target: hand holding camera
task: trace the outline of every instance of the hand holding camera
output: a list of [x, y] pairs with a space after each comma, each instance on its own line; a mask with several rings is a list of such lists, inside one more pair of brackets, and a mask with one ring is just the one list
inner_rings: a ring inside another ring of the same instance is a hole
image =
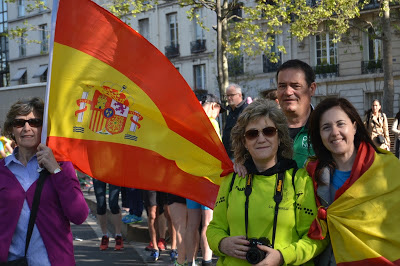
[[268, 238], [263, 237], [258, 239], [249, 239], [249, 249], [246, 254], [246, 260], [251, 264], [259, 266], [264, 265], [282, 265], [284, 261], [281, 253], [277, 250], [273, 249], [271, 244]]
[[234, 236], [230, 237], [227, 237], [221, 240], [219, 246], [219, 250], [223, 253], [229, 256], [244, 260], [246, 259], [246, 254], [249, 249], [249, 245], [248, 247], [249, 242], [246, 238], [245, 236]]

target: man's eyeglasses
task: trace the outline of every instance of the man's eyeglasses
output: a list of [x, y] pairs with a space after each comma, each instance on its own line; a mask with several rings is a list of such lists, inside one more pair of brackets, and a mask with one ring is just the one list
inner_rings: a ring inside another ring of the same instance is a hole
[[253, 140], [257, 138], [259, 135], [261, 131], [265, 137], [272, 137], [276, 135], [277, 131], [278, 130], [274, 127], [265, 127], [260, 131], [256, 129], [251, 129], [245, 132], [244, 136], [245, 136], [247, 140]]
[[228, 94], [224, 95], [225, 97], [226, 98], [233, 97], [238, 94], [240, 93], [236, 93], [234, 94]]
[[24, 127], [27, 122], [31, 127], [38, 127], [42, 126], [44, 120], [36, 118], [35, 119], [31, 119], [27, 120], [23, 119], [14, 119], [12, 122], [12, 126], [15, 127], [19, 128]]

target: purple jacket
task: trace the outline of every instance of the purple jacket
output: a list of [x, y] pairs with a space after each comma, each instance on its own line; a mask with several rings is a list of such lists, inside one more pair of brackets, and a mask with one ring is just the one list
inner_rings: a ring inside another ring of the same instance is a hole
[[[75, 265], [73, 246], [73, 238], [69, 223], [80, 224], [84, 222], [88, 215], [89, 209], [83, 195], [74, 169], [71, 162], [61, 162], [62, 172], [48, 176], [44, 184], [42, 192], [36, 220], [36, 224], [48, 253], [49, 260], [52, 265]], [[26, 193], [16, 178], [9, 169], [5, 165], [3, 159], [0, 163], [0, 229], [0, 262], [6, 262], [13, 235], [22, 209], [25, 197], [31, 209], [37, 182], [36, 180]]]

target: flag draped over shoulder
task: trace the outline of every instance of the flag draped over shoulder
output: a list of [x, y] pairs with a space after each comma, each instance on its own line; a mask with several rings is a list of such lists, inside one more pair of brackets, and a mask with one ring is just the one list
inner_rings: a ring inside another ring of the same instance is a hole
[[55, 29], [51, 61], [50, 84], [46, 101], [48, 113], [47, 124], [48, 144], [53, 150], [58, 160], [71, 160], [77, 169], [95, 178], [115, 185], [167, 192], [186, 197], [212, 207], [217, 194], [220, 177], [232, 171], [232, 164], [217, 134], [191, 89], [176, 69], [164, 55], [134, 30], [107, 11], [89, 0], [59, 0], [55, 23]]
[[[329, 233], [335, 258], [337, 265], [400, 265], [400, 228], [398, 224], [400, 217], [399, 207], [400, 203], [400, 179], [398, 175], [400, 168], [399, 160], [389, 152], [381, 149], [381, 154], [375, 153], [374, 149], [369, 145], [361, 143], [349, 180], [344, 185], [349, 182], [347, 189], [337, 191], [334, 202], [330, 205], [324, 215], [320, 215], [322, 211], [318, 212], [318, 226], [313, 223], [315, 231], [310, 230], [309, 234], [311, 238], [321, 239], [320, 235], [325, 235], [326, 225]], [[317, 164], [313, 163], [307, 166], [307, 170], [313, 175]], [[323, 231], [318, 233], [318, 228]]]

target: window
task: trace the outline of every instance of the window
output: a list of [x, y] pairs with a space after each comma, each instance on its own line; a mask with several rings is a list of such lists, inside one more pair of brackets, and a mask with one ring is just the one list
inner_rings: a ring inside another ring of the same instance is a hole
[[202, 9], [196, 9], [195, 12], [196, 18], [192, 21], [194, 21], [195, 33], [195, 40], [203, 40], [204, 38], [204, 29], [200, 26], [198, 22], [201, 22], [203, 17], [203, 13]]
[[169, 31], [169, 37], [170, 45], [174, 47], [177, 47], [178, 45], [178, 27], [177, 14], [175, 13], [171, 14], [168, 14], [167, 16]]
[[314, 71], [315, 71], [316, 77], [320, 78], [333, 77], [339, 76], [339, 66], [337, 63], [337, 48], [336, 44], [330, 39], [329, 34], [322, 34], [315, 37], [315, 41], [316, 55], [315, 53], [316, 65]]
[[316, 36], [316, 65], [326, 65], [337, 64], [337, 50], [336, 43], [333, 43], [329, 36], [329, 34], [322, 34]]
[[47, 82], [47, 75], [48, 69], [48, 65], [46, 64], [47, 65], [42, 65], [40, 66], [35, 74], [35, 75], [32, 76], [32, 78], [40, 78], [40, 82]]
[[20, 17], [25, 16], [25, 0], [18, 0], [18, 16]]
[[41, 45], [41, 53], [47, 53], [48, 51], [48, 41], [47, 37], [48, 33], [48, 29], [47, 24], [44, 24], [39, 26], [40, 37]]
[[[281, 64], [282, 60], [282, 53], [280, 52], [279, 51], [277, 47], [277, 40], [275, 35], [272, 35], [274, 36], [270, 36], [274, 39], [274, 43], [270, 50], [271, 54], [271, 55], [267, 54], [266, 56], [264, 53], [263, 58], [263, 72], [265, 73], [276, 72], [278, 68]], [[277, 60], [276, 62], [271, 62], [272, 52], [273, 53]]]
[[148, 40], [149, 38], [149, 19], [145, 18], [147, 19], [143, 19], [139, 20], [139, 32], [142, 36]]
[[373, 33], [373, 29], [369, 27], [368, 32], [368, 60], [370, 61], [374, 60], [375, 61], [382, 59], [382, 41], [377, 39], [372, 38]]
[[202, 65], [195, 65], [193, 66], [194, 70], [194, 74], [195, 88], [193, 89], [206, 89], [206, 79], [205, 68], [205, 64], [200, 64]]
[[25, 37], [21, 37], [20, 39], [19, 48], [19, 57], [23, 57], [26, 56], [26, 44], [24, 38]]
[[375, 33], [373, 28], [372, 27], [368, 29], [368, 33], [364, 35], [364, 44], [367, 49], [364, 49], [363, 55], [364, 59], [365, 60], [361, 62], [361, 70], [362, 74], [378, 73], [382, 73], [383, 72], [382, 61], [382, 41], [373, 37], [373, 36], [377, 34]]
[[12, 81], [18, 81], [18, 84], [27, 84], [27, 72], [26, 68], [20, 68], [22, 69], [18, 69], [17, 73], [15, 74], [11, 80]]
[[228, 54], [228, 73], [230, 77], [233, 77], [244, 74], [244, 60], [243, 55], [233, 56], [235, 55]]
[[[9, 85], [9, 72], [8, 61], [9, 53], [8, 42], [8, 38], [5, 36], [0, 35], [0, 87], [4, 87]], [[7, 32], [7, 4], [4, 0], [0, 0], [0, 34]]]

